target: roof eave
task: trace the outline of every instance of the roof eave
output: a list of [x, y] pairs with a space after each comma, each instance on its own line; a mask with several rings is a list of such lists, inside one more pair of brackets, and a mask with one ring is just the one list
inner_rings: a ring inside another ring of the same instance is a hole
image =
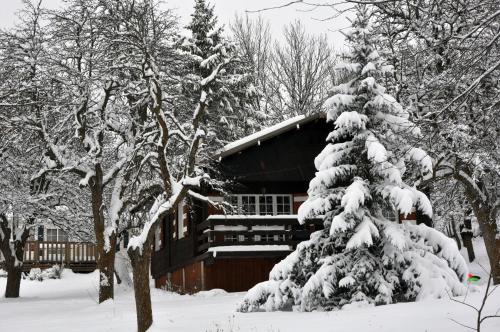
[[[249, 135], [238, 140], [234, 142], [228, 144], [217, 152], [214, 157], [218, 160], [234, 154], [241, 151], [274, 137], [289, 131], [298, 126], [308, 123], [312, 121], [326, 116], [321, 112], [306, 116], [304, 116], [283, 126], [281, 125], [282, 123], [290, 120], [290, 119], [282, 122], [256, 133]], [[255, 138], [248, 139], [252, 136], [255, 136]], [[275, 127], [277, 128], [274, 130], [269, 130]], [[267, 132], [260, 135], [258, 135], [262, 132]], [[239, 140], [242, 143], [238, 144]]]

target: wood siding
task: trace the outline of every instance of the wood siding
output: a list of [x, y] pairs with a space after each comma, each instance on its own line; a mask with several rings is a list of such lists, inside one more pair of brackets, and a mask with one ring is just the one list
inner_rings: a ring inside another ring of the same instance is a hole
[[269, 273], [275, 264], [279, 262], [284, 257], [276, 258], [241, 258], [219, 259], [215, 260], [214, 264], [205, 267], [205, 277], [206, 289], [220, 288], [230, 292], [246, 291], [258, 283], [269, 279]]
[[194, 262], [156, 279], [155, 284], [156, 288], [163, 288], [181, 293], [194, 293], [203, 290], [218, 288], [231, 292], [246, 291], [258, 283], [263, 281], [268, 280], [270, 272], [274, 265], [284, 258], [284, 254], [280, 257], [251, 257], [237, 258], [217, 259], [213, 261], [208, 265], [202, 260]]

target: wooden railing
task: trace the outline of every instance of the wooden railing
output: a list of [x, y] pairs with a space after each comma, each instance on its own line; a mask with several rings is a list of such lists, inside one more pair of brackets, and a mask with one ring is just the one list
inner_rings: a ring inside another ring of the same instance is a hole
[[41, 241], [27, 241], [24, 252], [24, 262], [29, 263], [38, 264], [36, 263], [64, 264], [68, 265], [72, 263], [95, 263], [97, 256], [95, 245], [91, 243], [77, 242], [63, 242]]
[[311, 220], [305, 225], [300, 225], [295, 216], [271, 216], [267, 217], [255, 216], [243, 216], [239, 217], [229, 216], [210, 216], [207, 220], [197, 226], [198, 237], [197, 244], [197, 253], [201, 253], [212, 247], [223, 246], [264, 245], [287, 245], [294, 249], [298, 243], [308, 239], [311, 232], [322, 227], [322, 221], [319, 219]]
[[[213, 215], [198, 225], [185, 237], [177, 240], [165, 239], [166, 246], [152, 253], [151, 272], [153, 276], [158, 277], [185, 265], [199, 255], [205, 255], [209, 256], [207, 252], [212, 251], [219, 253], [217, 257], [221, 255], [217, 249], [209, 248], [232, 246], [276, 245], [289, 246], [285, 251], [293, 250], [299, 242], [309, 239], [311, 232], [322, 228], [322, 219], [309, 220], [304, 226], [299, 224], [296, 216], [233, 216]], [[269, 255], [265, 248], [261, 251], [250, 249], [251, 255]], [[274, 248], [273, 252], [277, 255], [283, 255], [281, 249]], [[244, 251], [239, 248], [237, 256]], [[227, 257], [229, 254], [221, 254]]]

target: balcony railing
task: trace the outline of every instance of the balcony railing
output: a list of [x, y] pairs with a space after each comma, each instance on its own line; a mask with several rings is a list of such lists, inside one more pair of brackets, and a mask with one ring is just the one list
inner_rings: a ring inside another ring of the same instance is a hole
[[151, 271], [153, 276], [158, 277], [178, 267], [184, 266], [195, 257], [211, 252], [213, 257], [241, 255], [246, 255], [245, 251], [265, 255], [272, 251], [281, 255], [283, 251], [292, 251], [299, 242], [309, 239], [311, 232], [322, 227], [322, 219], [309, 220], [304, 226], [299, 224], [296, 215], [263, 216], [255, 215], [211, 215], [203, 222], [197, 225], [193, 233], [181, 239], [166, 241], [167, 245], [159, 250], [154, 252], [152, 256]]
[[63, 264], [69, 267], [79, 265], [86, 266], [86, 268], [91, 270], [91, 267], [95, 266], [97, 255], [97, 253], [95, 245], [91, 243], [79, 242], [63, 242], [41, 241], [26, 241], [24, 253], [24, 262], [26, 266], [33, 267], [44, 266], [54, 264]]
[[308, 239], [311, 232], [323, 223], [320, 219], [309, 220], [304, 226], [298, 223], [296, 215], [261, 216], [257, 215], [213, 215], [208, 217], [205, 221], [197, 226], [198, 235], [197, 248], [197, 253], [201, 253], [215, 247], [238, 246], [272, 245], [287, 246], [291, 249], [295, 248], [298, 243]]

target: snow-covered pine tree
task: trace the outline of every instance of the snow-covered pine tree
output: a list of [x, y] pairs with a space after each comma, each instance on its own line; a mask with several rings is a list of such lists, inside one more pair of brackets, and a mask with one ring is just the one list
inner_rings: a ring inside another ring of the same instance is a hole
[[376, 41], [371, 33], [369, 8], [359, 4], [353, 27], [346, 37], [351, 49], [345, 63], [338, 67], [349, 74], [349, 81], [336, 87], [336, 94], [326, 102], [327, 119], [335, 124], [335, 128], [327, 138], [328, 144], [315, 160], [317, 171], [315, 178], [310, 182], [307, 201], [299, 208], [299, 219], [302, 224], [309, 218], [323, 216], [324, 230], [313, 233], [310, 240], [301, 243], [294, 252], [274, 267], [270, 274], [270, 280], [257, 285], [249, 291], [239, 307], [240, 311], [297, 309], [307, 311], [318, 309], [330, 310], [359, 302], [374, 305], [462, 294], [465, 290], [463, 283], [467, 270], [466, 263], [460, 254], [454, 241], [435, 230], [424, 225], [399, 224], [388, 220], [381, 214], [384, 209], [395, 208], [399, 213], [409, 214], [413, 207], [418, 207], [428, 215], [432, 214], [431, 204], [425, 195], [404, 182], [405, 170], [419, 170], [423, 176], [432, 170], [432, 161], [424, 151], [406, 144], [403, 133], [419, 136], [419, 131], [408, 119], [408, 114], [394, 98], [385, 93], [385, 89], [375, 80], [382, 78], [387, 69], [374, 46]]
[[238, 57], [234, 44], [223, 35], [223, 27], [218, 24], [217, 17], [214, 12], [214, 7], [203, 0], [195, 0], [194, 10], [191, 21], [187, 28], [191, 33], [191, 37], [182, 45], [192, 56], [192, 62], [187, 64], [189, 74], [185, 78], [183, 84], [186, 94], [191, 96], [194, 102], [199, 98], [200, 88], [199, 81], [212, 73], [214, 66], [222, 57], [231, 59], [220, 73], [217, 79], [211, 82], [209, 87], [211, 96], [209, 102], [211, 106], [211, 110], [208, 116], [208, 122], [217, 124], [213, 131], [219, 133], [212, 136], [216, 144], [212, 144], [215, 148], [258, 130], [260, 126], [253, 104], [258, 95], [252, 81], [252, 73], [248, 64]]

